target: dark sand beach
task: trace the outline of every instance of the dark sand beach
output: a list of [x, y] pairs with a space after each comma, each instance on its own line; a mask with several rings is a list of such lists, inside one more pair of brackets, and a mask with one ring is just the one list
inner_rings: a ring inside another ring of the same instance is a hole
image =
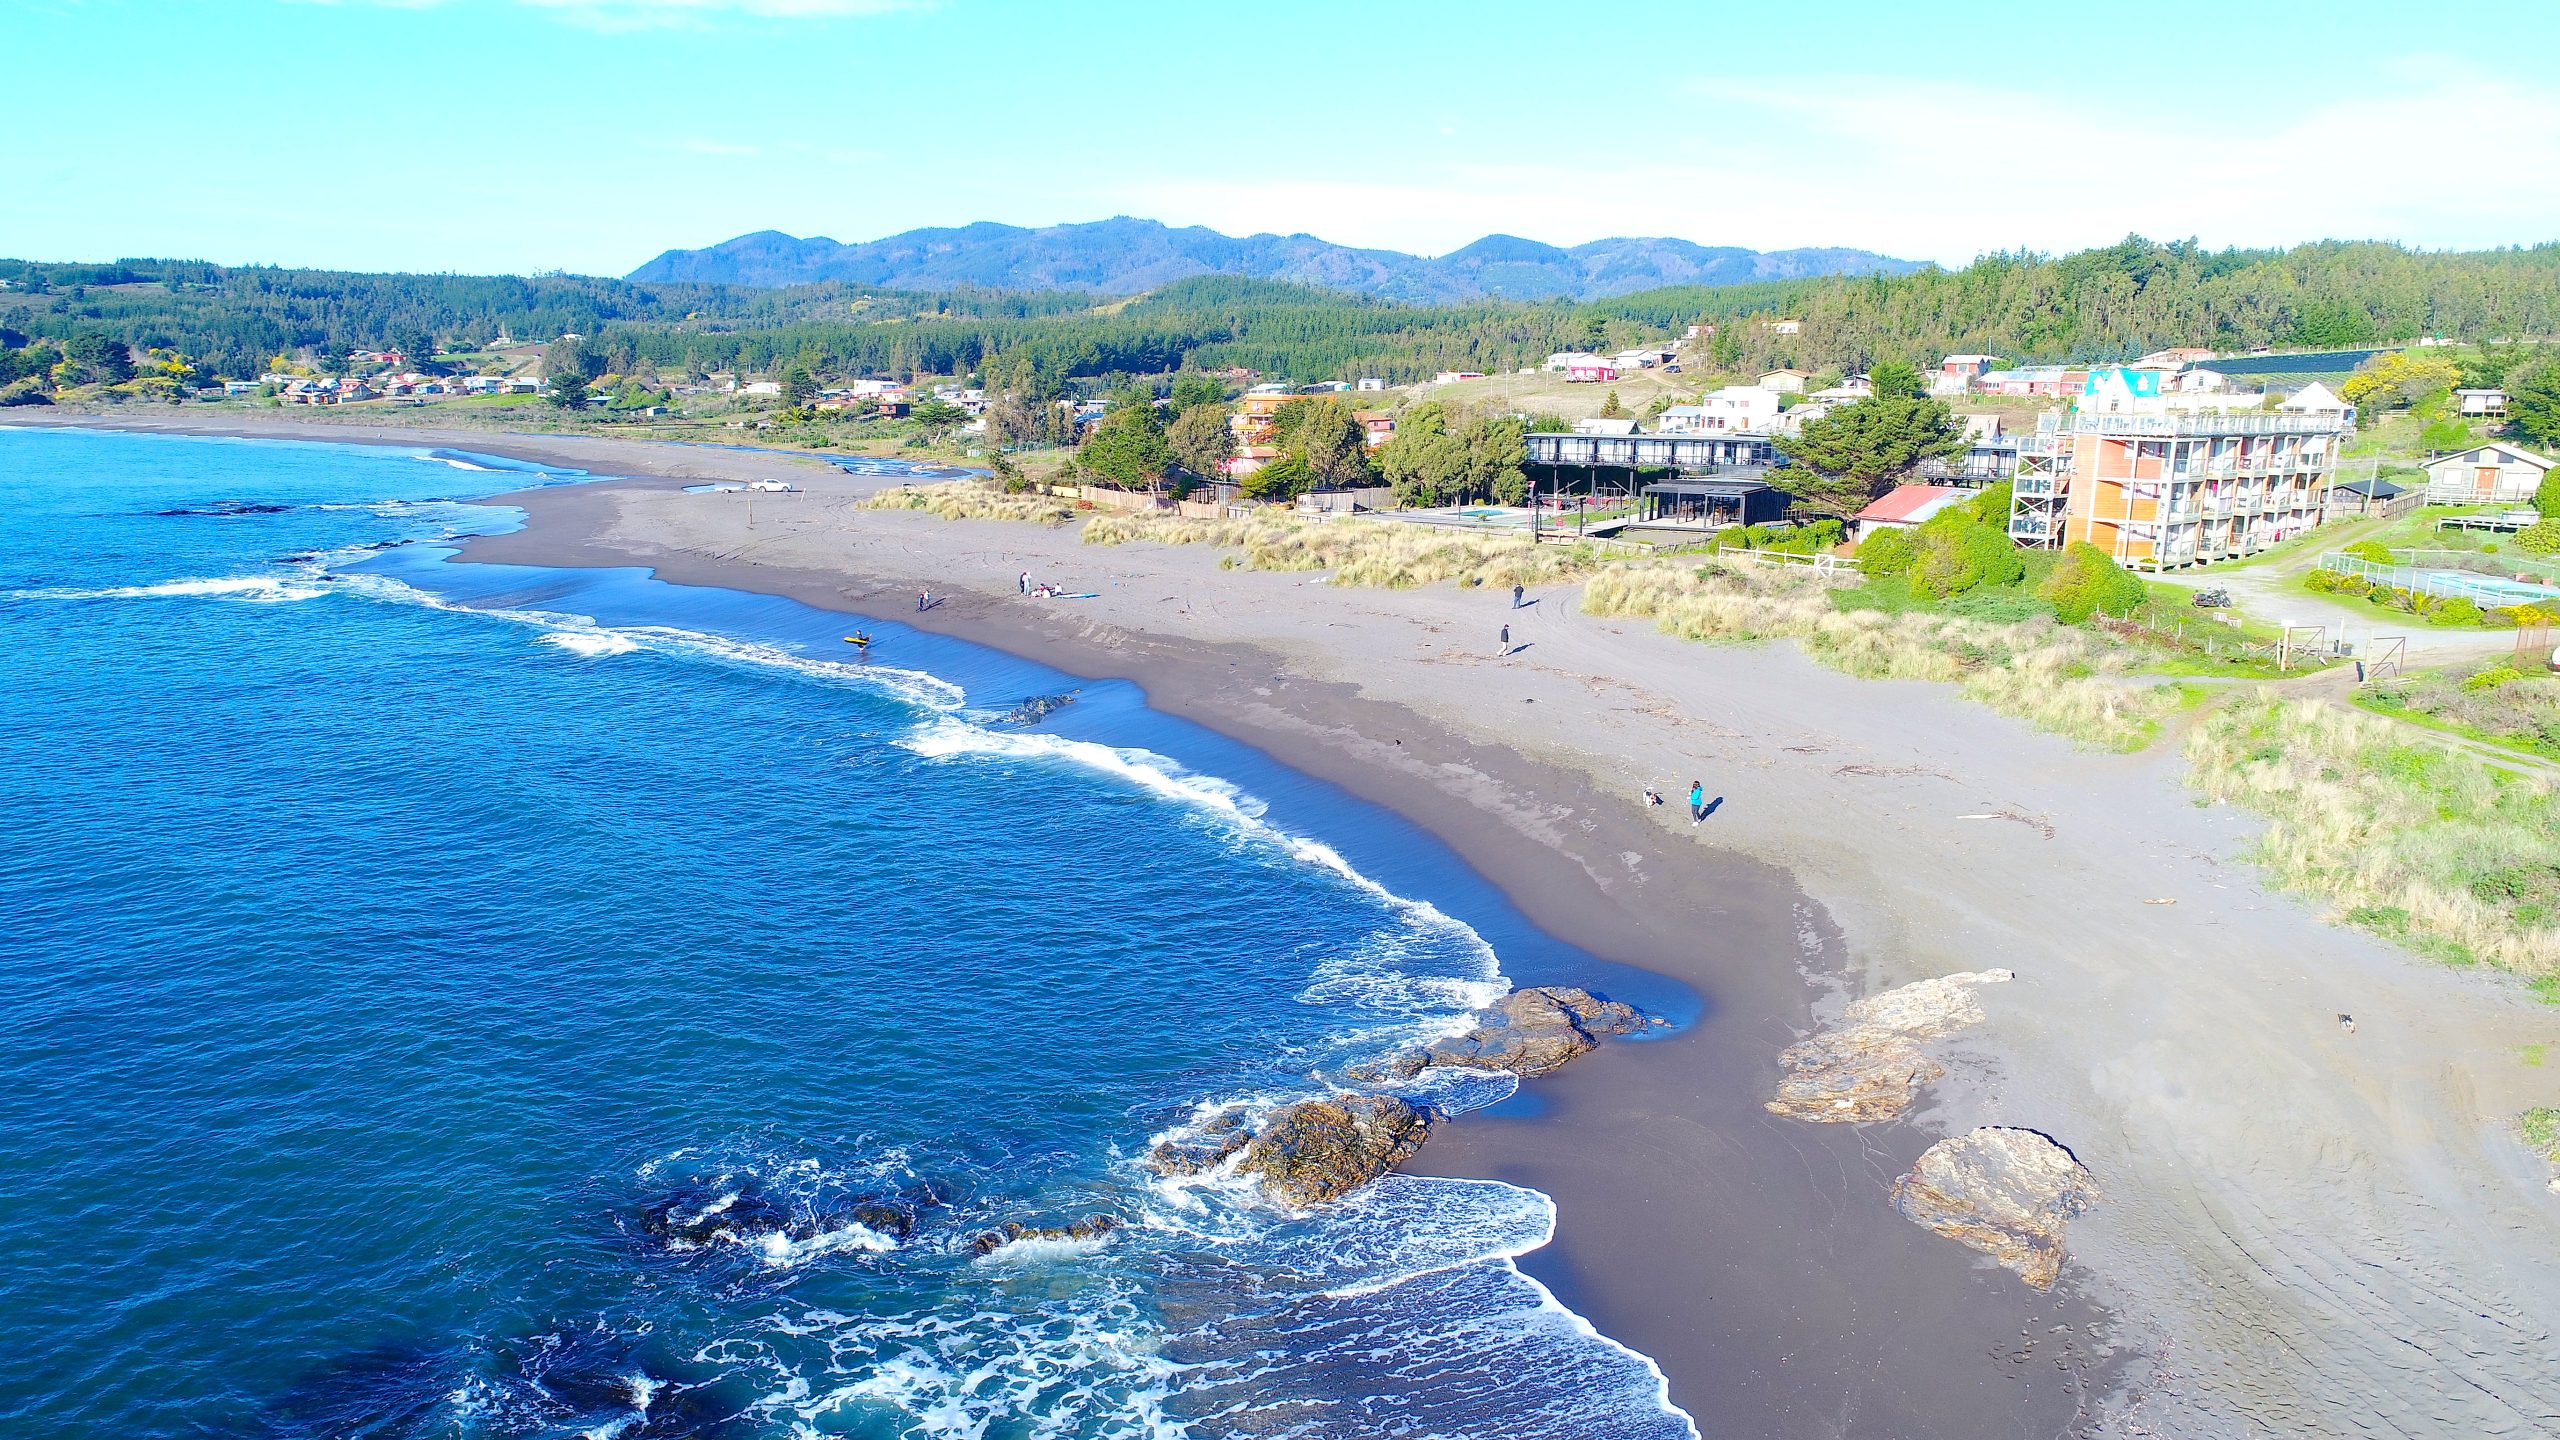
[[[1233, 736], [1430, 828], [1552, 934], [1692, 987], [1706, 1013], [1674, 1038], [1605, 1047], [1493, 1113], [1443, 1127], [1419, 1168], [1529, 1183], [1558, 1201], [1558, 1238], [1522, 1262], [1603, 1332], [1655, 1358], [1707, 1436], [2536, 1434], [2560, 1424], [2560, 1382], [2548, 1365], [2560, 1312], [2554, 1197], [2499, 1118], [2550, 1098], [2550, 1080], [2515, 1057], [2555, 1026], [2518, 986], [2430, 967], [2265, 890], [2235, 857], [2256, 823], [2192, 803], [2170, 744], [2134, 758], [2086, 754], [1924, 685], [1850, 681], [1781, 648], [1707, 648], [1581, 614], [1563, 591], [1512, 617], [1486, 593], [1360, 591], [1220, 566], [1207, 547], [1082, 546], [1073, 531], [853, 509], [876, 484], [786, 458], [591, 439], [274, 424], [255, 433], [466, 448], [650, 479], [528, 492], [524, 529], [471, 542], [465, 560], [566, 566], [643, 565], [671, 581], [760, 591], [926, 625], [1086, 675], [1135, 679], [1158, 707]], [[2016, 970], [1911, 1117], [1874, 1126], [1809, 1125], [1763, 1113], [1780, 1050], [1852, 998], [1923, 977], [1998, 965]], [[2031, 1127], [2067, 1143], [2097, 1175], [2105, 1199], [2070, 1231], [2071, 1260], [2050, 1296], [1894, 1214], [1886, 1187], [1932, 1139], [1983, 1123]], [[747, 520], [738, 495], [681, 495], [678, 480], [787, 474], [807, 490]], [[1640, 785], [1682, 789], [1697, 775], [1728, 802], [1705, 826], [1636, 803]], [[1034, 602], [1012, 593], [1023, 568], [1099, 592], [1088, 602]], [[1529, 648], [1496, 661], [1484, 642], [1507, 619]], [[909, 614], [919, 584], [953, 597], [925, 617]]]

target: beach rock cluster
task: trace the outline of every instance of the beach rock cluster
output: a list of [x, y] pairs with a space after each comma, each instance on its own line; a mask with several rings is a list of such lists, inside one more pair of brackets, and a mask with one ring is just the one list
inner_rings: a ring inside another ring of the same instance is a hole
[[978, 1235], [971, 1242], [972, 1254], [984, 1256], [1015, 1242], [1044, 1240], [1077, 1242], [1101, 1239], [1120, 1227], [1122, 1223], [1116, 1216], [1097, 1214], [1058, 1227], [1035, 1227], [1009, 1221], [998, 1228]]
[[1470, 1031], [1362, 1068], [1363, 1078], [1405, 1080], [1431, 1067], [1455, 1066], [1502, 1071], [1526, 1078], [1548, 1074], [1597, 1047], [1601, 1038], [1622, 1035], [1665, 1023], [1621, 1002], [1607, 1000], [1573, 987], [1531, 987], [1514, 990], [1476, 1015]]
[[1225, 1109], [1160, 1140], [1147, 1155], [1149, 1167], [1168, 1178], [1210, 1173], [1233, 1163], [1237, 1172], [1254, 1178], [1267, 1196], [1302, 1207], [1338, 1199], [1377, 1178], [1420, 1148], [1440, 1114], [1389, 1095], [1354, 1093], [1301, 1101], [1276, 1108], [1254, 1126], [1239, 1109]]
[[1952, 1033], [1985, 1018], [1974, 995], [1980, 985], [2013, 980], [2013, 971], [1988, 969], [1923, 980], [1852, 1003], [1837, 1023], [1788, 1048], [1779, 1058], [1781, 1074], [1775, 1097], [1764, 1106], [1770, 1112], [1816, 1122], [1859, 1122], [1892, 1118], [1911, 1106], [1919, 1086], [1945, 1075], [1944, 1067], [1921, 1048], [1919, 1042]]
[[1266, 1194], [1298, 1207], [1335, 1201], [1377, 1178], [1416, 1152], [1426, 1140], [1438, 1114], [1390, 1095], [1352, 1095], [1299, 1101], [1275, 1110], [1243, 1146], [1239, 1170], [1256, 1177]]
[[2036, 1289], [2050, 1289], [2060, 1272], [2065, 1226], [2101, 1198], [2093, 1176], [2066, 1148], [2034, 1130], [2006, 1127], [1983, 1127], [1932, 1145], [1892, 1188], [1893, 1205], [1908, 1219], [1994, 1258]]
[[1002, 717], [1009, 724], [1024, 726], [1035, 724], [1057, 710], [1074, 703], [1076, 696], [1074, 691], [1060, 694], [1027, 698]]
[[[1158, 1174], [1182, 1178], [1228, 1167], [1255, 1178], [1267, 1196], [1301, 1207], [1337, 1200], [1382, 1175], [1421, 1148], [1441, 1113], [1390, 1094], [1349, 1093], [1282, 1106], [1253, 1126], [1239, 1109], [1223, 1110], [1158, 1141], [1147, 1160]], [[1534, 987], [1514, 991], [1474, 1015], [1465, 1033], [1352, 1069], [1350, 1080], [1360, 1084], [1387, 1084], [1410, 1079], [1433, 1067], [1469, 1067], [1531, 1077], [1547, 1074], [1597, 1047], [1601, 1039], [1665, 1023], [1626, 1005], [1571, 987]]]

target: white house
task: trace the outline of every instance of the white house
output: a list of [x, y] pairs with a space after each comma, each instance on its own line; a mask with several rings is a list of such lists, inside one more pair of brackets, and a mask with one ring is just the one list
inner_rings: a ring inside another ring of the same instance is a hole
[[1778, 392], [1759, 386], [1727, 386], [1703, 395], [1700, 402], [1701, 422], [1699, 429], [1705, 433], [1728, 433], [1738, 431], [1765, 431], [1780, 411]]
[[1611, 363], [1622, 374], [1644, 369], [1660, 363], [1661, 354], [1658, 350], [1632, 349], [1620, 352], [1611, 358]]
[[1774, 392], [1803, 393], [1809, 376], [1804, 372], [1788, 368], [1783, 368], [1760, 374], [1757, 383], [1759, 387]]
[[2278, 406], [2280, 412], [2335, 420], [2344, 428], [2353, 429], [2357, 416], [2356, 407], [2344, 401], [2322, 384], [2314, 381]]
[[2460, 414], [2467, 418], [2503, 418], [2506, 414], [2508, 398], [2502, 390], [2491, 388], [2458, 389], [2453, 392]]
[[1779, 335], [1791, 336], [1799, 334], [1802, 329], [1802, 321], [1792, 318], [1781, 318], [1763, 322], [1763, 327], [1772, 333]]
[[1655, 432], [1662, 434], [1685, 434], [1702, 432], [1705, 428], [1705, 409], [1697, 405], [1679, 405], [1666, 408], [1656, 417]]
[[1547, 358], [1543, 367], [1550, 372], [1561, 372], [1568, 371], [1577, 365], [1608, 364], [1608, 359], [1591, 352], [1553, 352]]
[[2424, 465], [2428, 476], [2427, 503], [2436, 504], [2531, 501], [2545, 476], [2554, 468], [2555, 461], [2512, 444], [2492, 443], [2442, 457]]
[[1356, 382], [1356, 390], [1360, 392], [1383, 392], [1386, 388], [1386, 380], [1381, 377], [1360, 377]]
[[779, 396], [784, 392], [780, 382], [768, 380], [750, 382], [740, 387], [740, 393], [750, 396]]
[[1433, 384], [1443, 385], [1486, 378], [1484, 372], [1458, 370], [1437, 372], [1434, 378]]

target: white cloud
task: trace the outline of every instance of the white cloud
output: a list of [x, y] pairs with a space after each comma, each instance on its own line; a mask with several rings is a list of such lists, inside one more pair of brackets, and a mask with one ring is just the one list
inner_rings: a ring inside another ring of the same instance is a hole
[[[2112, 242], [2130, 232], [2223, 245], [2283, 245], [2325, 238], [2382, 238], [2431, 247], [2480, 247], [2560, 239], [2560, 194], [2527, 178], [2560, 173], [2560, 93], [2482, 73], [2477, 67], [2414, 72], [2396, 92], [2337, 100], [2130, 111], [2107, 99], [1898, 78], [1814, 77], [1787, 84], [1699, 82], [1672, 103], [1688, 120], [1622, 156], [1587, 153], [1588, 136], [1523, 131], [1474, 143], [1497, 160], [1432, 162], [1407, 150], [1395, 179], [1372, 167], [1349, 181], [1318, 151], [1300, 173], [1277, 169], [1248, 184], [1161, 175], [1094, 195], [1092, 207], [1241, 232], [1305, 230], [1336, 242], [1440, 253], [1497, 230], [1566, 245], [1613, 235], [1662, 235], [1763, 249], [1832, 244], [1959, 264], [1986, 250], [2025, 247], [2058, 252]], [[2454, 145], [2466, 136], [2486, 136], [2496, 160], [2489, 172], [2457, 162]]]

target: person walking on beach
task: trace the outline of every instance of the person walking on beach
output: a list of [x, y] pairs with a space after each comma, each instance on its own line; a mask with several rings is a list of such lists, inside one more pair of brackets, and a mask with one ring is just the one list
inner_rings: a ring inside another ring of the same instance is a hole
[[1702, 781], [1693, 781], [1689, 794], [1689, 805], [1691, 812], [1693, 825], [1700, 823], [1705, 815], [1705, 799]]
[[1031, 588], [1031, 574], [1026, 570], [1019, 575], [1018, 582], [1018, 594], [1029, 595]]
[[929, 589], [920, 589], [917, 607], [920, 614], [930, 608], [931, 598]]
[[1511, 627], [1506, 623], [1501, 629], [1499, 634], [1500, 644], [1500, 654], [1506, 657], [1511, 651]]
[[1511, 608], [1515, 610], [1521, 607], [1524, 595], [1524, 586], [1516, 583], [1512, 588], [1512, 603]]

